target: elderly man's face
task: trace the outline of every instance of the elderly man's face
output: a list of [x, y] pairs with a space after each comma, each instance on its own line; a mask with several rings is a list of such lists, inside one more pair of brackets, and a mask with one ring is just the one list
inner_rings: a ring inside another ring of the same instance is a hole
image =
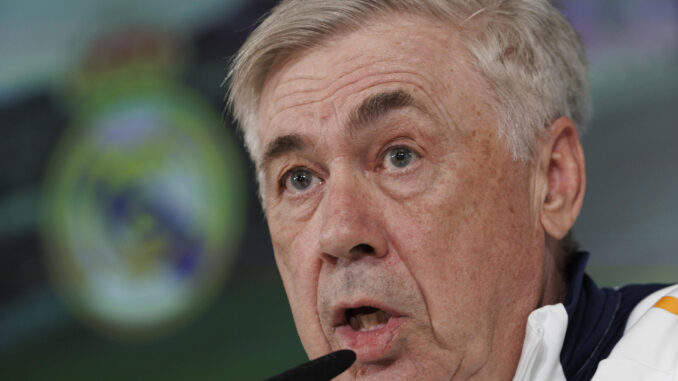
[[472, 69], [466, 51], [451, 31], [430, 20], [395, 15], [384, 22], [373, 22], [360, 30], [330, 39], [324, 47], [305, 51], [275, 66], [265, 85], [259, 111], [258, 137], [266, 152], [261, 163], [264, 174], [262, 189], [276, 259], [303, 345], [311, 358], [346, 347], [355, 350], [359, 360], [343, 377], [386, 379], [448, 379], [453, 378], [508, 379], [512, 376], [520, 354], [527, 315], [541, 303], [545, 273], [544, 234], [540, 227], [531, 165], [513, 161], [500, 135], [495, 117], [488, 104], [492, 98], [479, 74]]

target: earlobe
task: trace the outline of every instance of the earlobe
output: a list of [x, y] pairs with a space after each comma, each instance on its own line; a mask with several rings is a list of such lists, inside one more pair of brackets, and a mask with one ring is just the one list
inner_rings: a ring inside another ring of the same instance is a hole
[[586, 177], [585, 170], [585, 161], [582, 146], [574, 122], [566, 117], [560, 117], [550, 126], [540, 140], [539, 154], [539, 162], [540, 174], [543, 178], [543, 183], [546, 188], [543, 193], [543, 198], [541, 202], [540, 215], [541, 224], [548, 235], [558, 240], [563, 238], [572, 227], [581, 209], [585, 190]]

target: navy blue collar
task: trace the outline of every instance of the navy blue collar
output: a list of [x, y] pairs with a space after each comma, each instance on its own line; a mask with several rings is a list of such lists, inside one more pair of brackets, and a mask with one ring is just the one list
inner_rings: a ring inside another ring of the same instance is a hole
[[576, 253], [569, 272], [568, 291], [564, 305], [568, 315], [568, 325], [560, 357], [562, 367], [567, 380], [591, 380], [599, 362], [607, 357], [622, 335], [629, 315], [638, 302], [651, 293], [667, 285], [659, 284], [626, 286], [618, 289], [604, 288], [598, 288], [591, 278], [584, 271], [590, 254], [582, 251]]

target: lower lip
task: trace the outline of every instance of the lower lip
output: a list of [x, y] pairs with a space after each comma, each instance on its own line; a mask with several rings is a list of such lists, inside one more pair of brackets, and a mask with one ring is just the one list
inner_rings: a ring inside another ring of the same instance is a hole
[[388, 352], [401, 327], [404, 323], [405, 318], [401, 317], [391, 317], [385, 325], [369, 331], [355, 331], [348, 325], [337, 327], [336, 332], [343, 340], [346, 346], [356, 352], [358, 360], [365, 361], [377, 360], [384, 357]]

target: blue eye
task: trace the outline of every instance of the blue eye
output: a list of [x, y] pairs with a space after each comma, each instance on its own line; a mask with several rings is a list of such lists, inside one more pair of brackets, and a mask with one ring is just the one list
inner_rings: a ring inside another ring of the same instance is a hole
[[314, 179], [314, 176], [312, 172], [304, 168], [298, 168], [293, 170], [288, 173], [286, 182], [294, 188], [295, 190], [302, 191], [307, 189], [311, 186]]
[[410, 149], [403, 147], [397, 147], [389, 150], [387, 156], [390, 162], [394, 167], [401, 168], [408, 166], [412, 161], [414, 157], [414, 153]]

